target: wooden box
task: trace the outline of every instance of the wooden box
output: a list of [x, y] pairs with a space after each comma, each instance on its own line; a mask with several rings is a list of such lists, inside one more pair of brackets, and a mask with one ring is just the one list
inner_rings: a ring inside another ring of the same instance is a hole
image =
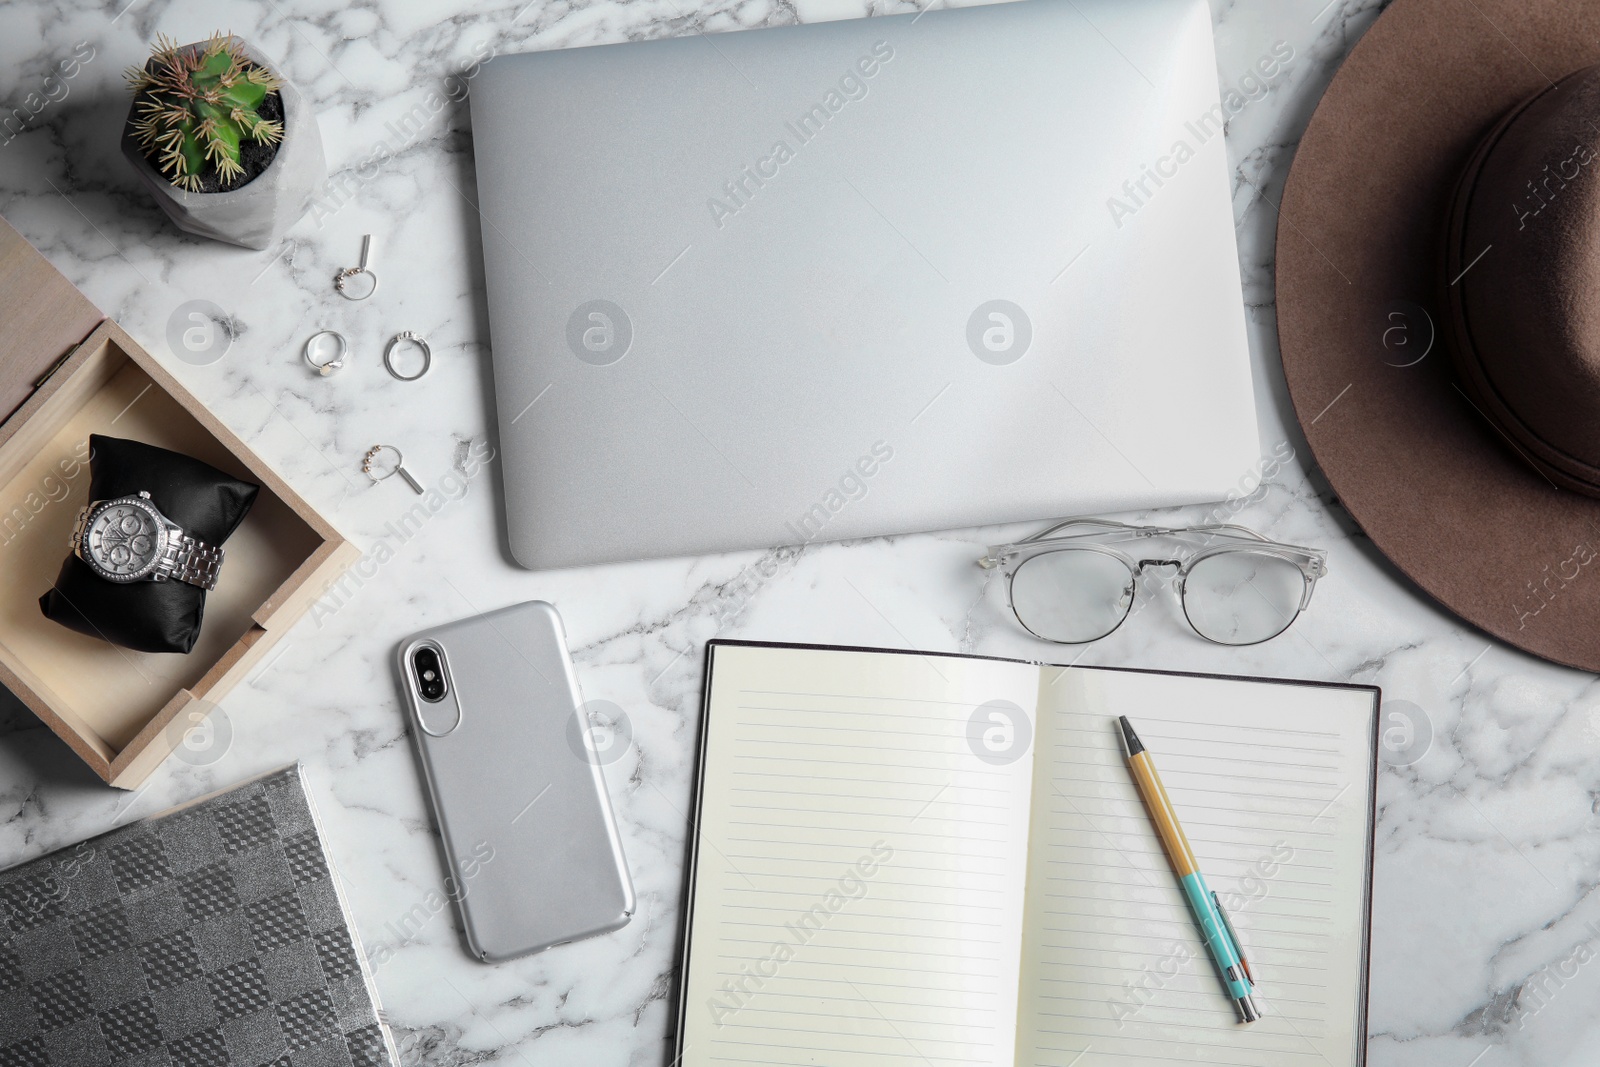
[[[359, 556], [359, 551], [115, 323], [107, 318], [12, 227], [0, 219], [0, 468], [0, 682], [23, 701], [111, 786], [136, 787], [264, 656], [322, 592]], [[228, 540], [218, 587], [208, 595], [201, 635], [189, 654], [138, 654], [79, 634], [43, 617], [37, 600], [51, 586], [65, 557], [77, 513], [88, 500], [88, 437], [92, 433], [135, 439], [190, 455], [262, 487], [250, 514]]]

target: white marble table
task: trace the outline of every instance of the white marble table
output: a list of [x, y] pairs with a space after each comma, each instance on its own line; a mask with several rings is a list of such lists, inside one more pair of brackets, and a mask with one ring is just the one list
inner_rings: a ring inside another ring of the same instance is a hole
[[[368, 550], [387, 542], [394, 558], [295, 628], [284, 653], [223, 701], [232, 744], [209, 766], [169, 762], [132, 796], [102, 787], [15, 701], [0, 702], [0, 865], [10, 864], [296, 758], [310, 765], [333, 852], [369, 950], [388, 947], [376, 979], [408, 1064], [664, 1064], [702, 645], [712, 635], [1060, 657], [1013, 625], [1000, 588], [973, 565], [984, 544], [1026, 531], [989, 529], [810, 547], [762, 577], [759, 552], [541, 574], [517, 570], [503, 556], [492, 470], [409, 536], [389, 527], [413, 501], [398, 481], [371, 488], [357, 472], [362, 451], [377, 440], [399, 443], [422, 479], [443, 475], [490, 426], [487, 338], [467, 109], [453, 103], [407, 134], [398, 122], [480, 47], [502, 52], [911, 10], [908, 2], [579, 2], [318, 4], [312, 0], [246, 0], [220, 8], [161, 0], [12, 0], [0, 7], [0, 102], [37, 112], [27, 133], [0, 133], [0, 212]], [[1600, 694], [1590, 677], [1511, 652], [1438, 610], [1368, 546], [1311, 471], [1277, 368], [1271, 263], [1277, 200], [1298, 135], [1336, 65], [1383, 5], [1350, 0], [1214, 0], [1220, 82], [1233, 88], [1282, 41], [1294, 50], [1284, 72], [1232, 119], [1227, 135], [1266, 457], [1293, 455], [1261, 484], [1243, 470], [1236, 518], [1286, 540], [1328, 547], [1332, 570], [1294, 630], [1265, 646], [1225, 650], [1192, 636], [1168, 599], [1082, 654], [1085, 662], [1369, 682], [1426, 714], [1435, 738], [1420, 762], [1381, 773], [1370, 1048], [1373, 1065], [1590, 1065], [1600, 1060], [1593, 939], [1600, 930]], [[617, 934], [503, 966], [479, 966], [462, 953], [449, 911], [414, 920], [442, 872], [389, 670], [392, 642], [415, 628], [535, 597], [562, 609], [586, 696], [619, 704], [632, 721], [633, 745], [608, 771], [641, 904], [637, 920]], [[317, 109], [332, 168], [350, 191], [268, 253], [252, 253], [187, 238], [168, 228], [116, 153], [125, 102], [120, 75], [158, 31], [191, 40], [226, 25], [280, 60]], [[298, 361], [298, 345], [318, 325], [343, 330], [370, 356], [389, 333], [415, 328], [432, 339], [436, 367], [423, 389], [364, 390], [355, 374], [319, 382]], [[164, 339], [173, 309], [194, 298], [214, 301], [234, 318], [236, 341], [223, 361], [201, 368], [173, 359]], [[382, 298], [360, 305], [331, 297], [327, 281], [374, 232]], [[94, 51], [72, 80], [46, 84], [47, 70], [84, 42]], [[363, 168], [381, 146], [393, 161]]]

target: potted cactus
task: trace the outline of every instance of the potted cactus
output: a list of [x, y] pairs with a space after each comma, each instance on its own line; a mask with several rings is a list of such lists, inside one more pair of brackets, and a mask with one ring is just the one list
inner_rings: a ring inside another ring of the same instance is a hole
[[159, 37], [147, 62], [126, 72], [134, 96], [122, 138], [122, 151], [173, 223], [186, 232], [254, 249], [267, 249], [303, 215], [325, 172], [323, 151], [314, 116], [294, 88], [242, 39], [219, 33], [207, 41], [184, 45]]

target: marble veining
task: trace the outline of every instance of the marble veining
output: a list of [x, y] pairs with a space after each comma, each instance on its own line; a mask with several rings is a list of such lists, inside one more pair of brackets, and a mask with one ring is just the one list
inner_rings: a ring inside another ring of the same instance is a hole
[[[1073, 658], [1027, 637], [1011, 622], [1000, 585], [974, 566], [985, 545], [1030, 532], [1018, 526], [533, 574], [508, 564], [499, 531], [495, 463], [467, 478], [474, 443], [493, 442], [485, 310], [469, 127], [458, 79], [487, 54], [910, 11], [912, 3], [852, 0], [518, 0], [510, 5], [398, 0], [331, 6], [307, 0], [245, 0], [222, 9], [163, 0], [14, 0], [0, 8], [0, 120], [22, 108], [28, 128], [0, 130], [0, 212], [360, 544], [394, 549], [375, 575], [299, 623], [278, 655], [223, 702], [232, 744], [208, 765], [171, 761], [132, 795], [104, 789], [16, 702], [0, 704], [0, 865], [28, 858], [296, 758], [306, 760], [329, 840], [406, 1064], [664, 1064], [703, 643], [713, 636], [905, 646], [1033, 658]], [[1226, 128], [1247, 309], [1262, 415], [1262, 460], [1230, 503], [1163, 516], [1191, 520], [1220, 513], [1286, 540], [1328, 548], [1331, 567], [1306, 615], [1281, 639], [1248, 649], [1219, 649], [1192, 635], [1168, 599], [1081, 653], [1081, 661], [1376, 683], [1425, 714], [1434, 738], [1422, 760], [1381, 771], [1369, 1046], [1374, 1067], [1591, 1064], [1600, 1061], [1595, 938], [1600, 934], [1600, 693], [1592, 677], [1517, 654], [1462, 625], [1416, 591], [1362, 539], [1310, 464], [1277, 367], [1272, 276], [1276, 207], [1299, 134], [1337, 65], [1384, 5], [1378, 0], [1213, 0], [1220, 86], [1237, 87], [1260, 58], [1287, 44], [1294, 56]], [[618, 933], [498, 967], [475, 964], [461, 952], [450, 911], [416, 910], [442, 882], [438, 852], [389, 671], [393, 642], [424, 626], [535, 597], [561, 608], [586, 696], [624, 709], [633, 741], [607, 771], [641, 905], [637, 920]], [[169, 228], [116, 153], [126, 102], [120, 75], [158, 31], [189, 40], [228, 27], [277, 60], [316, 108], [339, 196], [330, 196], [275, 249], [257, 254], [189, 238]], [[391, 526], [415, 499], [398, 480], [372, 487], [359, 472], [361, 453], [378, 441], [398, 444], [425, 485], [455, 471], [465, 489], [402, 539]], [[201, 368], [174, 359], [165, 341], [168, 316], [194, 298], [225, 309], [233, 344], [222, 361]], [[385, 339], [404, 328], [423, 332], [434, 348], [434, 370], [420, 387], [390, 382], [377, 362]], [[371, 302], [345, 302], [330, 291], [333, 272], [357, 261], [362, 233], [373, 233], [381, 290]], [[299, 345], [319, 327], [351, 338], [353, 367], [320, 381], [299, 361]], [[58, 60], [80, 57], [72, 78], [53, 77]]]

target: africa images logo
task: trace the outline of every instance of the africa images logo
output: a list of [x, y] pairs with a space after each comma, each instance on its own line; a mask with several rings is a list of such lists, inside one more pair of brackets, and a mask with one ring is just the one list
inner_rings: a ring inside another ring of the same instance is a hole
[[1120, 190], [1105, 201], [1111, 220], [1119, 230], [1127, 219], [1136, 214], [1152, 200], [1160, 188], [1178, 175], [1180, 168], [1197, 154], [1197, 149], [1225, 132], [1228, 121], [1242, 111], [1251, 103], [1266, 97], [1276, 81], [1286, 73], [1295, 56], [1294, 46], [1280, 40], [1230, 87], [1225, 87], [1218, 102], [1202, 114], [1184, 123], [1184, 134], [1174, 141], [1167, 154], [1158, 157], [1153, 164], [1141, 164], [1139, 174], [1123, 182]]

